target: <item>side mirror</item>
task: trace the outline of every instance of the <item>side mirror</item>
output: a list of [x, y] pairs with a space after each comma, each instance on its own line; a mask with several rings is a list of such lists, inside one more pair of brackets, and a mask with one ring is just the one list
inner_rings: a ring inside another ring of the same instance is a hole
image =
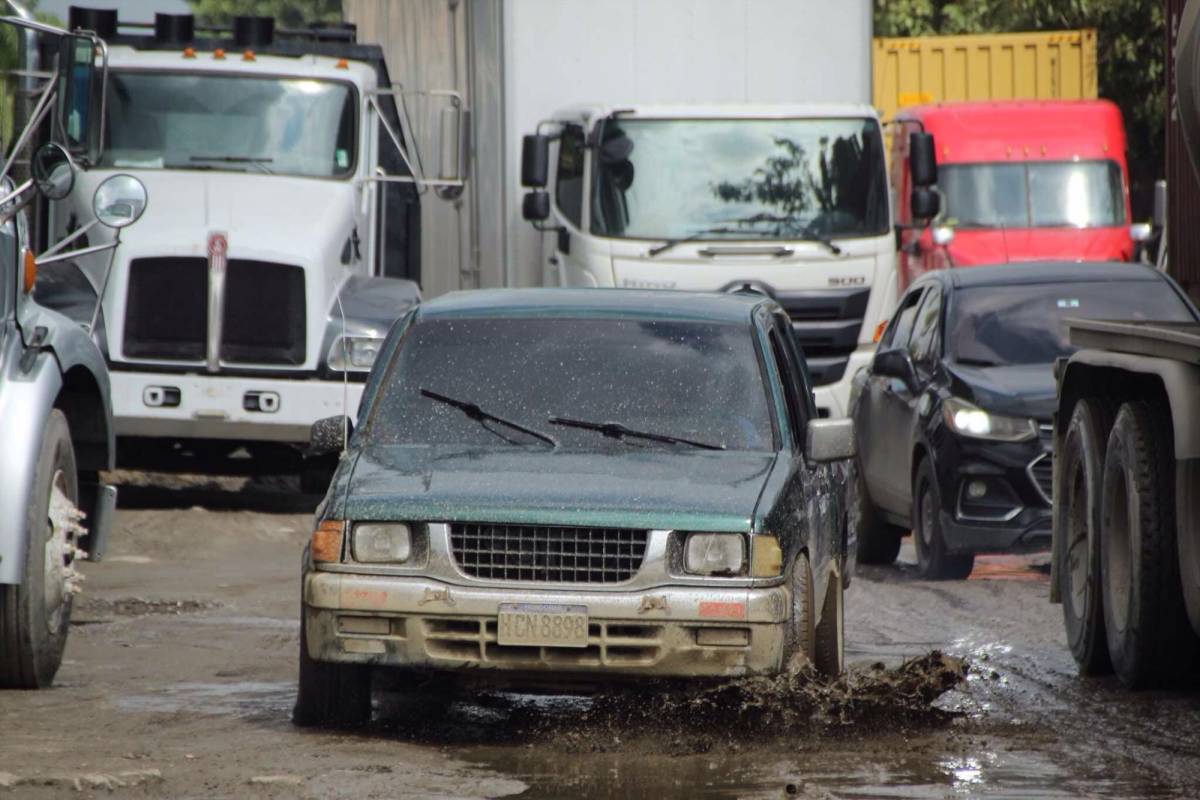
[[911, 357], [907, 350], [902, 348], [893, 348], [877, 352], [872, 362], [872, 372], [877, 375], [899, 379], [911, 390], [916, 386], [916, 376]]
[[1154, 188], [1154, 195], [1152, 223], [1155, 228], [1160, 230], [1165, 227], [1167, 220], [1167, 184], [1166, 180], [1160, 179], [1155, 181]]
[[909, 147], [909, 158], [912, 182], [913, 187], [926, 188], [937, 184], [937, 168], [934, 135], [918, 131], [910, 134]]
[[547, 192], [540, 190], [535, 190], [525, 194], [522, 204], [522, 214], [524, 219], [531, 222], [543, 222], [550, 217], [550, 198]]
[[1129, 234], [1132, 241], [1136, 243], [1144, 243], [1150, 240], [1153, 235], [1153, 230], [1150, 223], [1132, 223], [1129, 228]]
[[940, 197], [937, 192], [932, 189], [924, 187], [917, 187], [912, 190], [910, 199], [911, 215], [914, 220], [928, 220], [936, 217], [940, 210]]
[[67, 35], [60, 38], [58, 60], [58, 111], [66, 141], [67, 149], [74, 153], [84, 155], [90, 160], [96, 155], [93, 145], [93, 129], [98, 129], [93, 120], [93, 110], [98, 111], [100, 93], [96, 87], [96, 45], [91, 37], [77, 35]]
[[954, 228], [946, 225], [939, 225], [932, 228], [932, 239], [934, 244], [940, 247], [947, 247], [953, 242], [955, 235]]
[[470, 162], [469, 138], [467, 134], [470, 124], [469, 111], [456, 104], [442, 109], [440, 114], [439, 171], [439, 180], [452, 183], [435, 187], [435, 192], [442, 200], [452, 200], [461, 196], [469, 176]]
[[841, 461], [853, 458], [856, 454], [856, 440], [853, 420], [849, 418], [841, 419], [824, 419], [810, 420], [807, 425], [806, 434], [805, 454], [809, 461], [819, 463]]
[[75, 165], [66, 149], [55, 143], [46, 143], [39, 147], [34, 153], [30, 167], [33, 180], [38, 192], [48, 199], [55, 201], [64, 199], [72, 191], [75, 179]]
[[307, 455], [314, 456], [328, 455], [339, 453], [345, 449], [347, 441], [347, 431], [353, 432], [353, 424], [343, 414], [319, 419], [314, 422], [310, 429], [310, 441]]
[[144, 213], [148, 200], [147, 192], [143, 183], [133, 175], [119, 174], [110, 177], [102, 182], [97, 188], [93, 198], [93, 211], [97, 219], [108, 228], [120, 229], [135, 223]]
[[549, 151], [550, 137], [540, 134], [532, 134], [523, 136], [522, 147], [521, 174], [521, 181], [523, 185], [534, 188], [543, 188], [548, 184], [549, 168]]

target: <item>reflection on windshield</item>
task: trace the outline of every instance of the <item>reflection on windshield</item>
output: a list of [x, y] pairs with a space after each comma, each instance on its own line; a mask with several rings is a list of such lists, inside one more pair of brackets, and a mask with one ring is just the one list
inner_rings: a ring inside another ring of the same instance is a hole
[[356, 105], [351, 87], [327, 81], [172, 73], [114, 72], [109, 77], [106, 147], [102, 164], [109, 167], [235, 170], [317, 177], [343, 177], [352, 171], [355, 159]]
[[1172, 288], [1161, 280], [1115, 281], [1093, 284], [1077, 282], [1053, 284], [981, 287], [957, 291], [953, 297], [946, 341], [952, 343], [954, 361], [979, 366], [1030, 364], [1049, 364], [1073, 351], [1068, 342], [1065, 320], [1073, 318], [1143, 320], [1170, 322], [1193, 322], [1191, 313]]
[[[448, 444], [487, 448], [510, 447], [515, 443], [545, 447], [532, 439], [508, 443], [456, 408], [421, 396], [422, 387], [453, 398], [468, 398], [490, 413], [532, 430], [545, 431], [552, 416], [621, 424], [631, 429], [686, 438], [738, 450], [773, 449], [773, 430], [750, 326], [702, 323], [605, 319], [486, 319], [420, 320], [405, 335], [372, 408], [364, 435], [373, 444]], [[678, 445], [629, 437], [616, 439], [578, 428], [559, 426], [553, 432], [562, 449], [586, 450], [679, 449]]]
[[873, 119], [794, 119], [617, 119], [606, 121], [596, 162], [593, 203], [593, 233], [630, 238], [673, 239], [692, 236], [703, 239], [763, 239], [867, 236], [887, 233], [887, 190], [879, 126]]
[[993, 164], [952, 164], [939, 166], [939, 186], [946, 198], [946, 222], [962, 228], [1022, 228], [1059, 227], [1082, 228], [1121, 226], [1126, 220], [1121, 168], [1113, 161], [1082, 161], [1078, 162], [1024, 162]]

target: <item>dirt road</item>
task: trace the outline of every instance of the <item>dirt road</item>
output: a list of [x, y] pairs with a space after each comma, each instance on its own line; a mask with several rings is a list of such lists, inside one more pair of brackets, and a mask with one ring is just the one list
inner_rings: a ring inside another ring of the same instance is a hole
[[0, 798], [76, 796], [153, 797], [690, 797], [936, 797], [974, 795], [1038, 797], [1200, 797], [1200, 692], [1126, 694], [1108, 680], [1080, 680], [1064, 644], [1059, 609], [1048, 604], [1044, 557], [983, 559], [970, 582], [916, 582], [907, 566], [860, 571], [847, 597], [848, 660], [862, 671], [940, 649], [971, 660], [969, 681], [936, 702], [940, 712], [842, 725], [826, 713], [781, 737], [763, 725], [726, 732], [707, 718], [702, 725], [615, 724], [595, 700], [486, 692], [470, 687], [424, 693], [418, 703], [383, 699], [376, 724], [361, 733], [312, 733], [294, 729], [288, 719], [295, 686], [299, 554], [310, 528], [304, 501], [289, 492], [165, 491], [126, 486], [108, 560], [89, 566], [58, 685], [50, 691], [0, 693]]

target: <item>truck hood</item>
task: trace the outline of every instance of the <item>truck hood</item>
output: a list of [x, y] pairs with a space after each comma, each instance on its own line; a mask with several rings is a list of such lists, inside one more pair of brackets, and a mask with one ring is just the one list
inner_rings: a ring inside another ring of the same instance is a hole
[[985, 368], [955, 364], [945, 365], [951, 377], [951, 392], [987, 411], [1010, 416], [1032, 417], [1044, 422], [1049, 421], [1055, 409], [1056, 401], [1056, 385], [1051, 364], [1016, 365]]
[[949, 247], [954, 266], [967, 266], [1013, 262], [1040, 261], [1127, 261], [1131, 257], [1133, 244], [1126, 227], [1087, 229], [1052, 229], [956, 230], [954, 238]]
[[483, 450], [451, 446], [370, 446], [359, 455], [348, 480], [334, 490], [345, 492], [345, 518], [359, 520], [465, 521], [732, 531], [749, 531], [759, 498], [776, 458], [775, 453], [694, 451], [589, 453], [531, 449]]

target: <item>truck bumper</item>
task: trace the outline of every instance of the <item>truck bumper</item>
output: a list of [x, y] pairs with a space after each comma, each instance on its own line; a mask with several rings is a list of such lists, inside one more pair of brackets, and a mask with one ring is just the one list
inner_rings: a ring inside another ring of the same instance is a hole
[[[308, 444], [312, 422], [319, 419], [346, 413], [352, 417], [356, 415], [364, 384], [314, 379], [294, 380], [273, 378], [111, 371], [111, 382], [115, 431], [118, 436], [236, 439]], [[178, 394], [176, 405], [163, 404], [162, 397], [174, 402], [176, 396], [165, 389], [174, 389]]]
[[[663, 587], [633, 592], [561, 591], [464, 587], [422, 577], [373, 576], [315, 571], [304, 576], [303, 622], [311, 658], [322, 661], [457, 671], [493, 670], [514, 673], [557, 673], [671, 677], [725, 677], [779, 672], [783, 656], [784, 630], [790, 603], [786, 587], [719, 589], [692, 587]], [[502, 646], [497, 643], [497, 614], [501, 602], [586, 605], [588, 617], [587, 647]]]

